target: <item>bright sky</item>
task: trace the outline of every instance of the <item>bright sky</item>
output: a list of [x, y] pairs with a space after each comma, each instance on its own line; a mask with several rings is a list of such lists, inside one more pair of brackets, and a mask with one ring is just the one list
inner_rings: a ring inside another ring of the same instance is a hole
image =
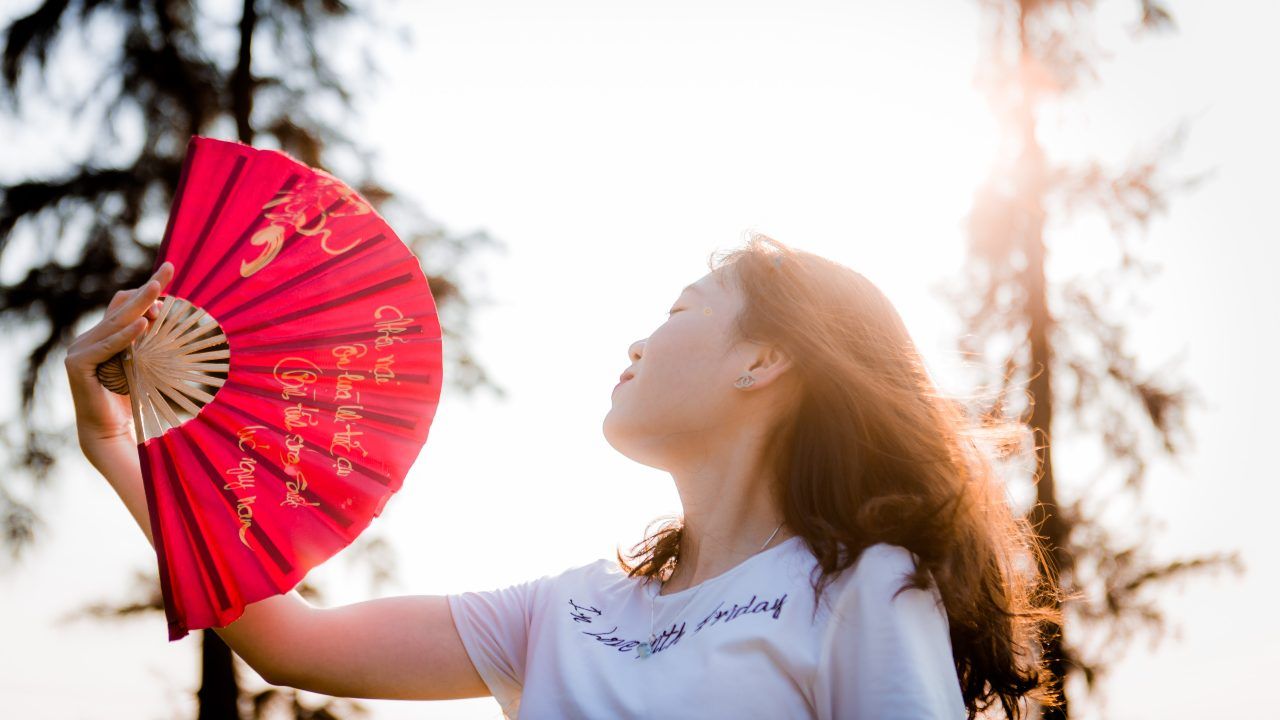
[[[374, 524], [398, 552], [400, 586], [374, 592], [341, 555], [311, 573], [339, 604], [390, 594], [441, 594], [500, 587], [607, 555], [640, 539], [647, 521], [679, 509], [671, 477], [623, 458], [605, 442], [600, 427], [630, 344], [658, 327], [682, 286], [705, 273], [708, 253], [736, 246], [750, 228], [856, 268], [891, 297], [937, 375], [954, 378], [956, 319], [933, 287], [961, 264], [964, 216], [994, 145], [995, 130], [972, 80], [983, 34], [976, 3], [778, 3], [602, 2], [517, 3], [405, 2], [382, 14], [412, 29], [413, 48], [380, 47], [386, 78], [365, 113], [367, 144], [380, 153], [381, 178], [457, 233], [484, 229], [510, 248], [474, 259], [492, 303], [476, 313], [472, 347], [510, 397], [467, 399], [446, 388], [430, 437], [405, 486]], [[1171, 3], [1181, 32], [1135, 42], [1122, 31], [1134, 22], [1137, 1], [1101, 2], [1093, 23], [1112, 58], [1101, 66], [1103, 85], [1066, 108], [1046, 112], [1043, 136], [1055, 156], [1095, 156], [1119, 164], [1189, 119], [1189, 140], [1170, 168], [1177, 176], [1216, 172], [1200, 189], [1174, 197], [1140, 244], [1165, 270], [1139, 290], [1143, 313], [1127, 315], [1144, 369], [1181, 372], [1207, 401], [1190, 416], [1196, 446], [1177, 463], [1153, 461], [1147, 506], [1166, 526], [1152, 544], [1163, 559], [1240, 548], [1249, 570], [1245, 577], [1201, 577], [1158, 598], [1182, 639], [1113, 653], [1107, 712], [1076, 694], [1079, 718], [1189, 718], [1248, 715], [1263, 702], [1280, 635], [1269, 617], [1278, 566], [1267, 521], [1280, 493], [1267, 456], [1279, 393], [1266, 377], [1276, 350], [1278, 233], [1266, 210], [1274, 204], [1280, 113], [1266, 68], [1280, 67], [1280, 51], [1271, 39], [1280, 9], [1259, 3]], [[52, 527], [23, 566], [0, 576], [0, 695], [15, 718], [194, 716], [198, 642], [166, 643], [163, 617], [110, 625], [88, 620], [57, 626], [55, 617], [90, 602], [123, 598], [135, 569], [155, 573], [155, 554], [108, 485], [76, 454], [40, 504]], [[1088, 220], [1054, 231], [1050, 256], [1055, 279], [1110, 267], [1104, 225]], [[488, 698], [435, 703], [364, 701], [375, 718], [497, 718], [498, 706]], [[54, 167], [65, 150], [32, 153], [35, 123], [4, 148], [6, 180], [21, 167]], [[1060, 482], [1077, 484], [1101, 462], [1092, 444], [1055, 454]], [[55, 372], [45, 388], [71, 418], [64, 377]], [[13, 408], [16, 381], [10, 376], [0, 390]], [[25, 269], [15, 265], [0, 269], [7, 281]]]

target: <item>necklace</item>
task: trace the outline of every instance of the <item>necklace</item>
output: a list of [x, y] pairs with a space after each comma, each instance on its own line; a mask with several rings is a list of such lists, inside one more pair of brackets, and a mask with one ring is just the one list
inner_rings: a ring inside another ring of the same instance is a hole
[[[639, 658], [648, 658], [653, 652], [657, 639], [653, 629], [654, 608], [656, 597], [660, 592], [661, 584], [658, 589], [651, 598], [650, 633], [648, 641], [640, 644], [637, 648], [637, 654]], [[782, 523], [775, 529], [756, 554], [763, 551], [770, 543], [782, 526]], [[698, 591], [696, 589], [688, 602], [686, 602], [683, 609], [687, 609], [691, 604]], [[703, 581], [698, 587], [700, 589], [707, 581]]]

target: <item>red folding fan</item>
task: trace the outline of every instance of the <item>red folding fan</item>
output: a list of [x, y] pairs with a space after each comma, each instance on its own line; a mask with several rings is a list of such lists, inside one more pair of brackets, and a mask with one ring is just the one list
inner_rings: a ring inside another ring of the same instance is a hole
[[168, 259], [176, 269], [154, 322], [129, 348], [98, 368], [104, 385], [130, 396], [171, 642], [196, 629], [224, 626], [241, 616], [247, 604], [292, 590], [311, 569], [349, 545], [382, 511], [424, 446], [439, 398], [442, 375], [441, 333], [435, 303], [417, 258], [361, 196], [333, 176], [301, 164], [284, 153], [201, 137], [192, 137], [155, 268]]

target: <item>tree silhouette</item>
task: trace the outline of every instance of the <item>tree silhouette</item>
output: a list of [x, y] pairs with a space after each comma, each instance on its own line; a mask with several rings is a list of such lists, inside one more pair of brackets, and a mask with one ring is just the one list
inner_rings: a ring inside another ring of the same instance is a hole
[[[384, 215], [419, 258], [440, 312], [448, 383], [468, 394], [483, 387], [501, 397], [506, 394], [474, 359], [468, 346], [470, 312], [477, 295], [461, 281], [460, 266], [481, 246], [503, 247], [484, 232], [453, 235], [373, 180], [373, 154], [341, 129], [354, 116], [363, 88], [377, 78], [377, 66], [366, 54], [361, 70], [342, 75], [331, 62], [365, 32], [382, 33], [371, 11], [341, 0], [241, 0], [238, 18], [218, 18], [214, 13], [227, 7], [193, 0], [43, 0], [29, 13], [12, 20], [6, 28], [0, 68], [0, 93], [14, 122], [42, 95], [50, 95], [49, 71], [62, 67], [83, 85], [81, 96], [51, 101], [63, 117], [78, 119], [98, 136], [89, 157], [59, 172], [0, 185], [0, 262], [27, 270], [17, 282], [0, 284], [0, 325], [48, 330], [30, 353], [20, 379], [20, 411], [0, 427], [9, 470], [0, 476], [0, 509], [6, 545], [15, 560], [36, 538], [43, 522], [33, 504], [21, 499], [16, 486], [25, 481], [34, 490], [46, 484], [62, 452], [76, 452], [74, 425], [52, 428], [35, 419], [40, 375], [50, 357], [74, 339], [81, 320], [97, 318], [117, 289], [141, 285], [150, 275], [190, 135], [230, 136], [247, 143], [284, 150], [306, 164], [327, 170], [349, 182]], [[241, 694], [230, 652], [215, 632], [203, 630], [202, 717], [232, 717]], [[13, 241], [25, 231], [40, 258], [18, 256]], [[87, 53], [104, 36], [111, 38], [114, 55], [99, 57]], [[56, 44], [66, 45], [78, 26], [81, 46], [58, 49], [58, 62], [49, 61]], [[68, 265], [53, 258], [55, 254], [76, 258]]]
[[[1114, 291], [1128, 280], [1149, 277], [1154, 269], [1133, 247], [1129, 230], [1144, 230], [1151, 218], [1165, 209], [1171, 192], [1196, 186], [1205, 176], [1173, 181], [1162, 171], [1161, 158], [1179, 145], [1187, 130], [1184, 122], [1153, 155], [1117, 172], [1096, 161], [1079, 166], [1050, 162], [1037, 134], [1037, 107], [1078, 87], [1083, 76], [1098, 78], [1076, 12], [1092, 9], [1089, 0], [982, 0], [983, 11], [992, 28], [987, 57], [981, 62], [981, 81], [999, 125], [1001, 143], [992, 173], [977, 193], [968, 221], [969, 253], [963, 278], [940, 288], [962, 315], [961, 353], [979, 360], [974, 367], [1000, 368], [1000, 378], [982, 377], [980, 383], [997, 389], [977, 412], [993, 415], [1017, 414], [1034, 437], [1035, 463], [1028, 518], [1048, 547], [1053, 582], [1071, 598], [1062, 607], [1072, 631], [1050, 626], [1040, 649], [1055, 678], [1055, 690], [1067, 698], [1066, 679], [1079, 672], [1092, 694], [1117, 653], [1141, 629], [1161, 635], [1165, 618], [1150, 593], [1156, 588], [1195, 572], [1244, 568], [1236, 551], [1175, 560], [1155, 560], [1146, 544], [1155, 524], [1140, 507], [1151, 452], [1175, 456], [1190, 440], [1185, 421], [1196, 392], [1167, 369], [1147, 372], [1127, 344], [1125, 328], [1111, 309]], [[1088, 210], [1101, 212], [1108, 221], [1121, 259], [1119, 267], [1096, 278], [1073, 278], [1057, 287], [1047, 281], [1046, 231], [1050, 217], [1060, 222]], [[1106, 462], [1084, 485], [1058, 483], [1052, 459], [1052, 424], [1064, 408], [1055, 401], [1066, 391], [1066, 411], [1085, 428], [1096, 429]], [[1142, 0], [1136, 34], [1175, 28], [1171, 14], [1155, 0]], [[1109, 526], [1102, 517], [1103, 508], [1121, 507], [1124, 502], [1134, 507], [1126, 533]], [[1068, 718], [1070, 704], [1040, 709], [1044, 718]], [[1108, 467], [1124, 474], [1118, 489], [1103, 489]], [[1100, 648], [1086, 649], [1083, 638], [1100, 639]]]

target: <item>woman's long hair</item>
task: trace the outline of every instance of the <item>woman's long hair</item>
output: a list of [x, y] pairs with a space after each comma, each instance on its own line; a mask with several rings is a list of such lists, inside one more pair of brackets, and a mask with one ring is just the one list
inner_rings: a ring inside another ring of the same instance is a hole
[[[801, 382], [800, 394], [768, 436], [765, 457], [771, 458], [777, 484], [772, 489], [788, 526], [805, 540], [819, 563], [814, 599], [869, 546], [881, 542], [903, 546], [920, 559], [904, 587], [928, 588], [931, 576], [946, 607], [955, 666], [970, 719], [1000, 701], [1009, 720], [1023, 716], [1019, 701], [1030, 698], [1048, 706], [1059, 702], [1039, 654], [1040, 632], [1061, 622], [1059, 591], [1045, 580], [1048, 559], [1028, 521], [1011, 509], [990, 452], [979, 449], [984, 440], [1002, 455], [1023, 441], [1026, 429], [1019, 422], [986, 417], [974, 419], [959, 399], [938, 393], [898, 312], [877, 287], [857, 271], [754, 232], [744, 247], [710, 258], [711, 269], [725, 268], [746, 297], [736, 324], [737, 338], [773, 344], [787, 354]], [[677, 516], [634, 546], [630, 562], [619, 552], [618, 563], [630, 577], [666, 578], [678, 560], [684, 521]]]

